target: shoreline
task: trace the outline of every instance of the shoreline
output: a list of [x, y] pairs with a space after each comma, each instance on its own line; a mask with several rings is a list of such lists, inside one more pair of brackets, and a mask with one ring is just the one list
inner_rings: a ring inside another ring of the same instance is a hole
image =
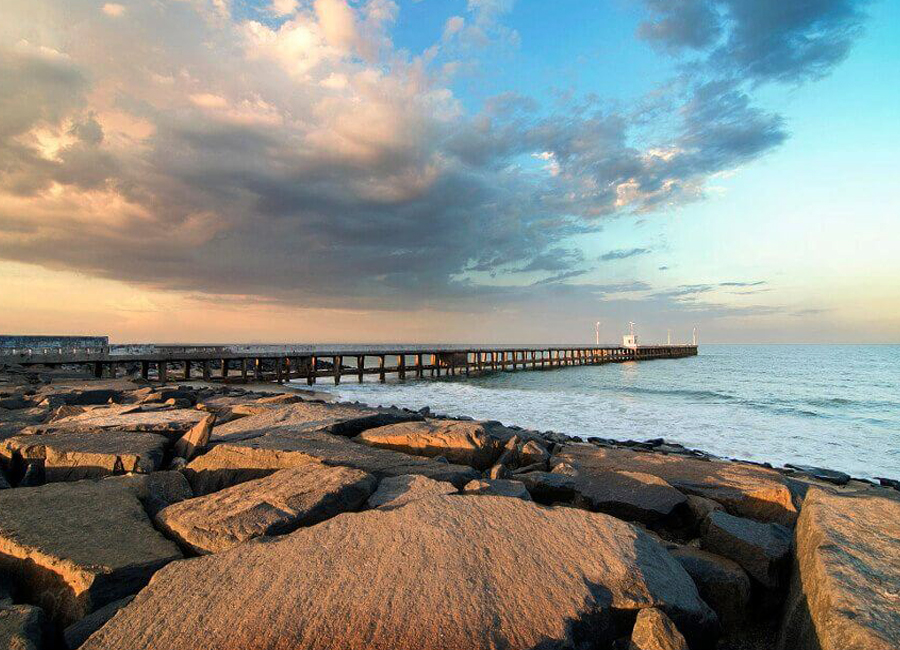
[[[660, 439], [642, 441], [579, 437], [482, 420], [335, 400], [328, 394], [269, 383], [241, 387], [197, 381], [163, 384], [125, 379], [100, 380], [8, 374], [0, 379], [0, 492], [0, 640], [11, 626], [36, 649], [187, 648], [202, 634], [209, 648], [274, 648], [287, 637], [299, 648], [413, 647], [434, 650], [492, 649], [499, 637], [508, 648], [706, 648], [720, 650], [831, 650], [830, 635], [854, 635], [859, 650], [884, 650], [900, 638], [900, 617], [890, 599], [891, 585], [900, 589], [900, 481], [883, 486], [819, 468], [773, 468], [764, 463], [725, 459]], [[843, 551], [823, 564], [830, 548]], [[851, 584], [834, 578], [853, 574]]]

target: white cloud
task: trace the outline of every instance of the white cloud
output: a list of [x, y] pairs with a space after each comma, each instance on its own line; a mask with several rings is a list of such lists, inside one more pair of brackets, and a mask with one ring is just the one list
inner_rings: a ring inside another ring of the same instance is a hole
[[298, 5], [297, 0], [272, 0], [270, 8], [272, 13], [278, 16], [284, 16], [292, 14], [296, 11]]
[[103, 13], [109, 16], [114, 17], [118, 17], [122, 16], [125, 12], [126, 8], [122, 5], [117, 3], [105, 3], [102, 8]]

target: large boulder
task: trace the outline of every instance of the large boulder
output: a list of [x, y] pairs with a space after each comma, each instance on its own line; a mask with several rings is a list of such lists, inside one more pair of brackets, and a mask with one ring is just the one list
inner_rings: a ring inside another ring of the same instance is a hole
[[60, 432], [80, 432], [91, 433], [99, 431], [140, 432], [162, 434], [174, 440], [186, 433], [198, 423], [206, 417], [206, 413], [193, 409], [150, 409], [140, 406], [112, 406], [104, 408], [94, 408], [83, 413], [59, 419], [51, 423], [29, 427], [24, 433], [41, 434]]
[[[448, 481], [459, 487], [480, 475], [472, 468], [443, 463], [390, 450], [369, 447], [355, 443], [345, 437], [317, 431], [279, 432], [234, 442], [215, 445], [210, 451], [189, 463], [184, 470], [196, 495], [207, 494], [244, 481], [263, 477], [277, 470], [300, 466], [313, 462], [319, 462], [332, 466], [346, 466], [372, 474], [379, 478], [409, 474], [420, 474], [439, 481]], [[237, 422], [250, 420], [246, 418]]]
[[212, 431], [217, 419], [216, 414], [211, 414], [207, 416], [186, 433], [175, 443], [173, 451], [176, 456], [189, 460], [205, 449], [209, 441]]
[[641, 609], [638, 614], [631, 638], [629, 650], [690, 650], [683, 636], [669, 617], [663, 612], [656, 608]]
[[148, 433], [108, 431], [102, 430], [94, 432], [63, 432], [16, 436], [0, 442], [0, 461], [9, 466], [23, 466], [36, 460], [43, 461], [46, 482], [63, 481], [75, 481], [87, 478], [96, 478], [129, 472], [147, 473], [157, 470], [162, 464], [168, 442], [164, 436]]
[[524, 484], [520, 481], [500, 479], [482, 479], [469, 482], [463, 487], [463, 493], [474, 495], [482, 495], [503, 496], [522, 499], [528, 501], [532, 500], [531, 496]]
[[485, 496], [476, 498], [451, 495], [416, 499], [398, 507], [344, 515], [282, 537], [249, 542], [226, 552], [174, 564], [160, 571], [135, 600], [86, 642], [84, 650], [125, 648], [187, 650], [201, 639], [205, 648], [426, 650], [465, 650], [600, 647], [629, 631], [639, 610], [656, 606], [667, 613], [691, 640], [714, 640], [715, 615], [699, 597], [691, 579], [660, 545], [630, 525], [607, 516], [569, 508], [548, 509], [519, 499]]
[[880, 495], [838, 495], [813, 487], [807, 493], [795, 533], [795, 563], [790, 593], [779, 641], [780, 650], [887, 650], [900, 648], [900, 525], [900, 499], [886, 490]]
[[718, 616], [720, 621], [726, 629], [736, 627], [745, 620], [751, 596], [751, 583], [745, 571], [735, 562], [715, 554], [688, 546], [680, 546], [670, 551], [672, 555], [683, 567], [694, 581], [703, 600], [712, 607]]
[[217, 553], [256, 537], [288, 533], [300, 527], [313, 525], [343, 512], [358, 510], [376, 487], [376, 478], [361, 471], [343, 467], [329, 467], [321, 464], [309, 463], [299, 467], [281, 470], [264, 478], [246, 482], [212, 494], [182, 501], [160, 511], [156, 516], [156, 521], [162, 529], [179, 542], [199, 554]]
[[570, 444], [565, 446], [555, 459], [572, 465], [584, 476], [597, 475], [600, 480], [611, 470], [642, 473], [657, 476], [682, 492], [710, 498], [720, 503], [732, 514], [761, 521], [770, 521], [790, 526], [796, 521], [797, 513], [791, 494], [782, 475], [770, 469], [743, 463], [687, 458], [683, 456], [609, 448], [601, 448], [591, 445]]
[[181, 556], [178, 548], [155, 529], [147, 516], [134, 488], [124, 481], [110, 479], [102, 481], [83, 481], [71, 483], [54, 483], [39, 487], [0, 491], [0, 570], [12, 574], [24, 600], [42, 606], [55, 621], [65, 626], [83, 617], [95, 609], [140, 589], [157, 569]]
[[310, 431], [321, 431], [337, 435], [352, 437], [367, 429], [422, 418], [417, 414], [394, 410], [381, 410], [351, 405], [333, 405], [322, 403], [303, 402], [285, 406], [275, 405], [263, 405], [264, 412], [234, 420], [216, 428], [211, 439], [212, 444], [248, 440], [268, 434], [294, 434]]
[[47, 627], [46, 617], [40, 608], [28, 605], [14, 605], [4, 606], [0, 605], [0, 648], [11, 650], [41, 650], [46, 647], [50, 637]]
[[89, 636], [99, 629], [123, 607], [132, 601], [135, 596], [131, 595], [103, 606], [85, 617], [65, 628], [63, 632], [63, 642], [67, 650], [76, 650], [86, 641]]
[[582, 473], [578, 471], [573, 474], [565, 474], [557, 472], [531, 472], [516, 474], [516, 478], [523, 481], [536, 500], [543, 503], [570, 502], [579, 507], [650, 525], [667, 523], [676, 520], [686, 509], [686, 496], [657, 476], [640, 472], [603, 470]]
[[420, 422], [407, 422], [366, 430], [354, 439], [358, 442], [375, 447], [395, 450], [408, 454], [429, 457], [443, 456], [452, 463], [468, 465], [480, 470], [488, 469], [498, 457], [502, 449], [500, 441], [490, 435], [480, 423], [472, 421], [429, 420]]
[[711, 552], [733, 560], [746, 570], [749, 575], [768, 589], [775, 590], [784, 586], [789, 569], [791, 544], [791, 530], [777, 524], [767, 524], [734, 516], [722, 511], [714, 511], [707, 517], [701, 540], [702, 547]]

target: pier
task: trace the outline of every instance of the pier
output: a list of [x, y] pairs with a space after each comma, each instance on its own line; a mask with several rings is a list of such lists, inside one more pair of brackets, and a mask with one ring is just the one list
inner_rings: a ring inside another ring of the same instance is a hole
[[391, 375], [399, 379], [451, 376], [500, 371], [538, 370], [686, 357], [697, 355], [697, 345], [687, 345], [523, 347], [475, 347], [468, 349], [403, 348], [399, 349], [314, 349], [285, 346], [173, 346], [133, 345], [74, 348], [8, 349], [0, 352], [0, 363], [13, 363], [25, 366], [42, 365], [53, 367], [65, 365], [88, 365], [95, 377], [116, 377], [121, 369], [139, 373], [144, 379], [160, 381], [199, 379], [232, 383], [255, 381], [282, 382], [304, 378], [309, 386], [321, 379], [331, 380], [336, 384], [347, 378], [362, 382], [366, 375], [376, 375], [382, 383]]

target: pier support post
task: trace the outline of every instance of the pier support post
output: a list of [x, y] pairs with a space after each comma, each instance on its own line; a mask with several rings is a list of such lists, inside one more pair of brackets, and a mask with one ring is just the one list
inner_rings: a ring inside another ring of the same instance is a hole
[[204, 359], [202, 363], [203, 380], [208, 382], [211, 378], [210, 366], [210, 362], [208, 359]]
[[309, 367], [307, 377], [307, 385], [313, 385], [316, 383], [317, 367], [317, 356], [310, 356]]
[[243, 383], [247, 383], [248, 379], [248, 362], [247, 358], [241, 358], [241, 369], [242, 379]]
[[159, 382], [163, 383], [167, 383], [167, 369], [168, 365], [166, 361], [157, 361], [157, 373]]
[[221, 359], [221, 377], [224, 379], [228, 377], [229, 365], [229, 361], [226, 359]]
[[358, 382], [363, 384], [364, 378], [365, 360], [365, 356], [359, 355], [357, 358], [357, 368]]
[[343, 359], [341, 356], [333, 356], [334, 382], [335, 385], [339, 385], [341, 380], [342, 365]]
[[416, 377], [420, 379], [423, 377], [422, 354], [416, 354], [414, 359], [416, 368]]
[[141, 361], [141, 377], [146, 380], [149, 379], [149, 368], [150, 364], [149, 361]]
[[405, 355], [401, 354], [397, 356], [398, 370], [398, 379], [404, 382], [406, 373], [405, 372]]
[[379, 379], [380, 383], [386, 383], [385, 364], [385, 355], [379, 355], [378, 360], [379, 358]]
[[191, 379], [191, 364], [190, 360], [184, 360], [184, 368], [183, 377], [186, 381]]

